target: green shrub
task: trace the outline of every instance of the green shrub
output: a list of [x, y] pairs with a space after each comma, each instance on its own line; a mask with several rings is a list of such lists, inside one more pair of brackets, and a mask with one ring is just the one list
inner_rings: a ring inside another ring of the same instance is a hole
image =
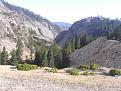
[[25, 71], [34, 70], [38, 68], [37, 65], [25, 64], [19, 64], [15, 67], [19, 70]]
[[51, 68], [49, 72], [56, 73], [57, 73], [57, 68]]
[[112, 69], [109, 71], [109, 75], [113, 76], [117, 75], [121, 75], [121, 70], [116, 69]]
[[90, 70], [98, 70], [99, 66], [100, 65], [95, 64], [91, 64], [93, 65], [90, 65]]
[[91, 74], [88, 72], [84, 72], [85, 73], [81, 74], [87, 76]]
[[69, 69], [67, 72], [71, 75], [79, 75], [79, 70], [75, 68], [71, 68], [73, 69]]
[[87, 65], [83, 65], [79, 66], [79, 69], [84, 70], [88, 70], [89, 68], [89, 66]]
[[57, 68], [52, 68], [50, 69], [44, 69], [48, 72], [57, 73]]
[[47, 68], [43, 70], [46, 70], [44, 71], [50, 72], [50, 69]]
[[89, 75], [93, 75], [95, 74], [91, 72], [87, 72], [87, 71], [82, 74], [83, 75], [88, 76]]
[[91, 73], [90, 71], [90, 75], [93, 76], [96, 74], [92, 72]]

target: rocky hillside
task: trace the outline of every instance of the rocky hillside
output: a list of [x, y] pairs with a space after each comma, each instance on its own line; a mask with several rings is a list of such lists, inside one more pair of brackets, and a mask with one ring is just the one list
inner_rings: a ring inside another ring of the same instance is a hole
[[82, 64], [91, 64], [95, 63], [100, 65], [101, 66], [108, 67], [121, 68], [121, 43], [119, 41], [113, 40], [108, 40], [104, 37], [102, 38], [100, 38], [96, 40], [84, 47], [75, 51], [75, 52], [70, 55], [70, 60], [71, 60], [70, 64], [73, 66], [77, 66], [76, 67]]
[[55, 41], [61, 46], [63, 46], [65, 44], [67, 40], [74, 38], [79, 35], [79, 36], [83, 36], [85, 34], [91, 35], [96, 37], [100, 37], [105, 35], [108, 34], [108, 33], [113, 31], [117, 26], [121, 25], [121, 21], [117, 20], [118, 19], [114, 20], [109, 19], [102, 17], [89, 17], [87, 18], [86, 18], [76, 22], [73, 24], [72, 25], [69, 29], [68, 31], [65, 31], [61, 33], [56, 37]]
[[60, 28], [52, 23], [46, 19], [41, 17], [42, 16], [37, 15], [30, 11], [26, 9], [16, 6], [12, 5], [8, 3], [3, 0], [0, 0], [0, 50], [4, 45], [8, 51], [10, 51], [17, 46], [16, 45], [16, 44], [19, 38], [22, 41], [23, 45], [27, 45], [29, 43], [29, 39], [33, 40], [40, 43], [41, 44], [48, 45], [46, 44], [51, 44], [56, 36], [61, 32]]

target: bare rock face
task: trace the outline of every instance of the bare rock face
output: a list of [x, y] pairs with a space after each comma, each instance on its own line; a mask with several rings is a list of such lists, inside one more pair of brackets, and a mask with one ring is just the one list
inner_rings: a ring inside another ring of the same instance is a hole
[[1, 49], [4, 45], [8, 51], [9, 51], [16, 47], [17, 40], [20, 39], [25, 46], [28, 42], [29, 37], [34, 38], [32, 39], [41, 43], [44, 41], [45, 45], [47, 45], [53, 43], [54, 38], [57, 36], [60, 31], [61, 31], [59, 27], [55, 25], [46, 19], [41, 17], [42, 16], [37, 15], [30, 11], [26, 9], [12, 5], [8, 3], [3, 0], [0, 0], [0, 47]]
[[100, 38], [96, 40], [84, 47], [80, 49], [79, 49], [70, 55], [71, 65], [72, 66], [76, 66], [76, 67], [81, 65], [82, 64], [87, 64], [89, 65], [95, 63], [100, 65], [101, 66], [108, 67], [121, 68], [121, 43], [119, 41], [113, 40], [108, 40], [104, 37], [102, 38]]

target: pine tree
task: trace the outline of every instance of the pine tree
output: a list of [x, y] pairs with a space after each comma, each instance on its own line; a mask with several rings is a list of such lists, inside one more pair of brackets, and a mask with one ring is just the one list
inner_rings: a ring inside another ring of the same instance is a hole
[[33, 59], [33, 56], [34, 50], [31, 46], [30, 51], [30, 60], [32, 63]]
[[66, 67], [70, 66], [70, 65], [69, 55], [72, 51], [71, 47], [72, 48], [70, 41], [68, 41], [65, 46], [62, 50], [62, 67]]
[[77, 36], [75, 42], [75, 49], [79, 49], [81, 46], [80, 42], [80, 38], [81, 37]]
[[119, 26], [111, 33], [110, 34], [109, 40], [110, 39], [114, 39], [120, 41], [121, 41], [121, 26]]
[[[28, 41], [28, 45], [27, 46], [30, 50], [30, 61], [32, 64], [33, 60], [34, 48], [36, 44], [33, 38], [34, 37], [29, 36]], [[32, 31], [31, 29], [30, 31]]]
[[16, 66], [19, 62], [18, 58], [17, 60], [16, 50], [14, 50], [11, 52], [11, 56], [12, 56], [10, 60], [11, 60], [11, 65], [12, 65]]
[[47, 67], [48, 65], [47, 55], [47, 51], [45, 49], [42, 54], [41, 61], [42, 61], [42, 65], [43, 67]]
[[1, 54], [1, 63], [4, 65], [8, 64], [7, 63], [8, 58], [8, 54], [5, 47], [4, 46]]
[[62, 67], [64, 68], [70, 66], [70, 62], [69, 57], [70, 52], [69, 52], [68, 48], [63, 48], [62, 51]]
[[72, 52], [72, 48], [70, 40], [69, 42], [68, 40], [65, 46], [65, 47], [68, 51], [70, 54]]
[[60, 45], [59, 47], [55, 42], [51, 47], [52, 47], [53, 55], [55, 57], [57, 55], [61, 48], [60, 49]]
[[34, 62], [37, 66], [41, 66], [41, 50], [36, 50], [35, 54], [35, 58]]
[[75, 39], [72, 39], [71, 44], [71, 51], [74, 52], [75, 50]]
[[22, 61], [22, 57], [21, 59], [22, 53], [22, 49], [23, 45], [20, 39], [17, 41], [16, 49], [17, 47], [16, 52], [17, 59], [20, 63]]
[[57, 65], [55, 62], [56, 67], [58, 68], [62, 68], [62, 51], [60, 50], [57, 56]]
[[95, 38], [91, 35], [87, 35], [87, 40], [88, 44], [95, 40]]
[[2, 64], [1, 55], [2, 53], [0, 49], [0, 64]]
[[48, 52], [47, 59], [48, 57], [48, 66], [50, 67], [54, 67], [54, 60], [52, 48], [51, 46]]
[[[60, 68], [60, 67], [62, 64], [62, 54], [60, 46], [59, 47], [56, 43], [52, 45], [52, 49], [54, 60], [54, 66], [58, 68]], [[71, 47], [71, 46], [70, 45], [70, 47]]]

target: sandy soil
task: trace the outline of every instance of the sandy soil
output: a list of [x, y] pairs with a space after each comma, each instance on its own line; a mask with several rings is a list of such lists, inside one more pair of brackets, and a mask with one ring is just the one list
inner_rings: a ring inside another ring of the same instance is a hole
[[87, 76], [79, 75], [81, 76], [72, 76], [67, 73], [62, 69], [63, 70], [58, 70], [58, 73], [50, 73], [44, 70], [48, 68], [43, 68], [31, 71], [20, 71], [16, 70], [13, 66], [4, 66], [0, 65], [0, 91], [121, 91], [121, 78], [120, 76], [116, 76], [114, 77], [101, 75]]

